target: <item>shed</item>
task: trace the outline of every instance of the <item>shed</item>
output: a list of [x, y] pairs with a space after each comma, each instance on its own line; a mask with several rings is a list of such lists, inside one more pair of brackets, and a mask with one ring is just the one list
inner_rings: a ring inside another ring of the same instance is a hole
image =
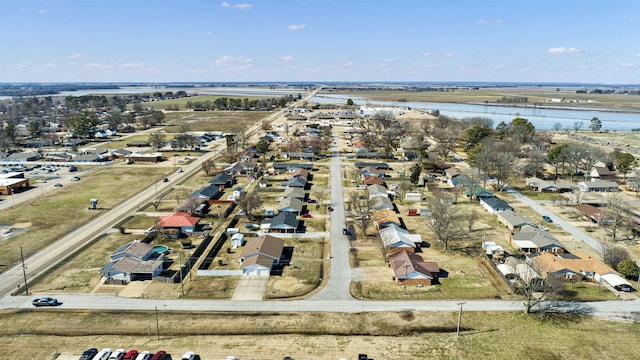
[[236, 233], [232, 235], [231, 240], [231, 246], [233, 249], [237, 249], [239, 247], [243, 245], [244, 239], [244, 235], [240, 233]]
[[422, 195], [419, 193], [406, 193], [405, 196], [405, 200], [410, 201], [421, 201], [422, 199]]
[[407, 216], [417, 216], [419, 213], [418, 209], [413, 208], [409, 208], [408, 210], [407, 208]]

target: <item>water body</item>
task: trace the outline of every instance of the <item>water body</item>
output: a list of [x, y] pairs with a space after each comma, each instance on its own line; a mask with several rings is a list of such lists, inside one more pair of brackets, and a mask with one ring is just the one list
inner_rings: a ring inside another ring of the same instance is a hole
[[397, 106], [428, 110], [438, 109], [442, 115], [458, 118], [485, 117], [493, 119], [494, 126], [503, 121], [507, 123], [517, 117], [527, 118], [537, 129], [550, 130], [555, 123], [559, 123], [564, 127], [573, 128], [573, 124], [578, 121], [583, 121], [582, 129], [587, 131], [591, 118], [596, 117], [602, 121], [602, 130], [629, 130], [640, 127], [640, 113], [634, 112], [622, 112], [612, 109], [589, 109], [577, 110], [573, 108], [554, 109], [508, 106], [490, 106], [481, 104], [459, 103], [412, 102], [373, 101], [368, 99], [336, 94], [311, 97], [310, 102], [327, 103], [345, 103], [349, 97], [357, 104], [376, 106]]

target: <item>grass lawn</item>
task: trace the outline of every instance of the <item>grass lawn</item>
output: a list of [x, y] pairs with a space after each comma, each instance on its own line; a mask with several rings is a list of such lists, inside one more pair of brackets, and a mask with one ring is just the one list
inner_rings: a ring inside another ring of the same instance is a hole
[[[43, 248], [70, 231], [102, 213], [103, 212], [89, 210], [89, 199], [98, 197], [100, 206], [107, 209], [111, 208], [145, 188], [153, 184], [153, 179], [166, 173], [166, 169], [150, 167], [120, 167], [116, 169], [111, 167], [101, 167], [91, 171], [81, 173], [82, 180], [42, 195], [36, 200], [25, 203], [21, 206], [5, 210], [0, 213], [0, 223], [28, 223], [32, 225], [27, 230], [3, 242], [3, 250], [0, 254], [0, 264], [14, 264], [20, 260], [20, 247], [22, 247], [25, 257]], [[1, 271], [8, 267], [0, 267]]]
[[[176, 133], [181, 131], [181, 125], [186, 125], [192, 131], [203, 131], [210, 132], [214, 131], [229, 132], [237, 128], [247, 128], [260, 121], [270, 114], [270, 112], [258, 111], [210, 111], [196, 112], [188, 111], [184, 112], [173, 112], [167, 113], [164, 122], [174, 125], [164, 128], [169, 133]], [[168, 137], [172, 136], [168, 133]]]
[[147, 229], [155, 224], [159, 221], [159, 217], [143, 215], [134, 215], [131, 219], [122, 225], [124, 227], [128, 229]]
[[[0, 313], [0, 345], [6, 358], [24, 358], [25, 349], [29, 349], [29, 359], [45, 359], [55, 352], [75, 359], [88, 347], [107, 348], [120, 347], [156, 351], [162, 348], [176, 357], [189, 350], [197, 352], [203, 359], [218, 359], [233, 354], [241, 359], [280, 358], [286, 355], [298, 359], [356, 359], [358, 353], [366, 353], [371, 359], [496, 359], [515, 358], [538, 359], [632, 359], [640, 350], [638, 339], [640, 324], [614, 322], [588, 317], [552, 317], [545, 320], [519, 312], [464, 312], [462, 316], [461, 337], [456, 336], [457, 312], [415, 312], [411, 311], [374, 313], [253, 313], [247, 314], [225, 313], [188, 313], [159, 311], [157, 334], [154, 312], [47, 311], [28, 309]], [[151, 337], [147, 332], [150, 327]]]
[[321, 265], [323, 261], [324, 243], [322, 239], [295, 238], [285, 238], [285, 247], [293, 247], [293, 251], [290, 265], [283, 268], [281, 275], [271, 276], [265, 291], [265, 298], [269, 299], [278, 298], [286, 298], [302, 296], [308, 293], [317, 287], [319, 283]]

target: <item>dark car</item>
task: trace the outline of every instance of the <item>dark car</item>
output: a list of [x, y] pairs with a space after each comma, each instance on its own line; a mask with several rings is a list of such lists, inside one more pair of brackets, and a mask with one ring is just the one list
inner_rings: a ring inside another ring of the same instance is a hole
[[542, 216], [542, 219], [547, 222], [550, 223], [554, 221], [550, 218], [551, 217], [544, 215], [546, 216]]
[[333, 207], [330, 206], [326, 209], [328, 209], [328, 211], [332, 212], [334, 210]]
[[85, 350], [80, 357], [79, 360], [90, 360], [97, 354], [98, 350], [97, 348], [92, 348]]
[[309, 199], [305, 202], [313, 204], [317, 203], [317, 200], [313, 199]]
[[368, 360], [368, 355], [366, 354], [359, 354], [358, 356], [358, 360]]
[[161, 350], [161, 351], [156, 352], [151, 359], [152, 360], [164, 360], [166, 356], [166, 351]]
[[54, 187], [60, 187], [64, 186], [60, 183], [56, 183], [55, 185], [54, 183]]
[[164, 177], [162, 181], [164, 182], [168, 182], [169, 180], [169, 179], [165, 177], [165, 179]]
[[48, 297], [45, 297], [41, 298], [37, 298], [32, 301], [33, 306], [37, 307], [44, 306], [57, 306], [61, 304], [57, 299]]

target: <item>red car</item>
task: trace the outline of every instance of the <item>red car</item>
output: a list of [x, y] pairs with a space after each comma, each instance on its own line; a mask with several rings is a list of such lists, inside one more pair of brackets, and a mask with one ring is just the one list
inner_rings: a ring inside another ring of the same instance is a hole
[[161, 350], [154, 354], [151, 360], [164, 360], [165, 356], [166, 356], [166, 352]]
[[138, 351], [136, 350], [131, 350], [127, 352], [124, 357], [123, 360], [135, 360], [135, 359], [138, 355]]
[[308, 213], [304, 213], [306, 214], [302, 214], [301, 217], [304, 218], [312, 218], [312, 215]]

